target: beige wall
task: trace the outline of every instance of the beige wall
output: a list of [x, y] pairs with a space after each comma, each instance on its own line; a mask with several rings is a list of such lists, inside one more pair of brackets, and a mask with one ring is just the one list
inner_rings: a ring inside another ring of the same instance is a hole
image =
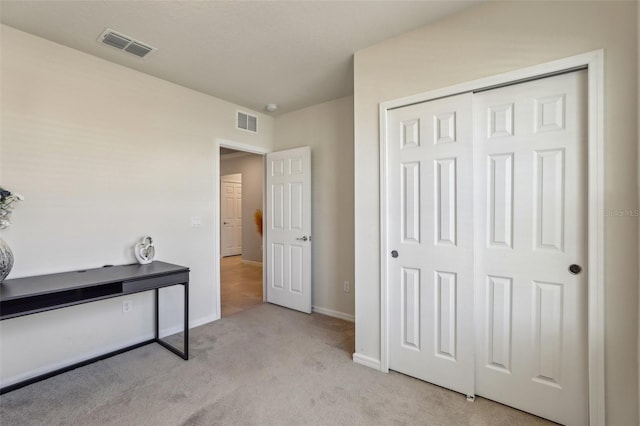
[[[313, 306], [323, 312], [337, 314], [345, 318], [352, 318], [354, 313], [353, 231], [354, 227], [353, 200], [353, 97], [349, 96], [285, 114], [276, 118], [274, 144], [276, 150], [280, 150], [302, 146], [310, 146], [312, 154], [312, 227], [313, 249], [312, 255], [313, 277]], [[345, 293], [343, 289], [343, 281], [349, 281], [352, 287], [351, 292]]]
[[[637, 57], [636, 6], [634, 2], [576, 2], [493, 2], [480, 5], [426, 27], [379, 44], [356, 53], [354, 65], [355, 93], [354, 97], [355, 125], [355, 277], [358, 285], [356, 295], [356, 353], [375, 362], [380, 356], [379, 171], [378, 104], [382, 102], [598, 49], [605, 48], [605, 209], [632, 210], [638, 207], [637, 177], [638, 65]], [[605, 285], [606, 335], [606, 407], [607, 425], [638, 425], [638, 363], [637, 350], [638, 328], [638, 218], [627, 216], [606, 219], [605, 251], [606, 255]]]
[[[1, 234], [13, 249], [16, 261], [12, 277], [136, 262], [131, 247], [145, 234], [155, 237], [157, 259], [191, 267], [191, 325], [205, 323], [219, 317], [214, 289], [214, 248], [218, 241], [218, 224], [213, 222], [215, 201], [219, 196], [213, 182], [218, 172], [218, 154], [213, 146], [216, 137], [272, 150], [273, 118], [259, 113], [261, 133], [257, 135], [234, 129], [236, 105], [149, 76], [4, 26], [1, 30], [1, 84], [0, 183], [26, 197], [13, 214], [14, 225]], [[0, 372], [3, 385], [150, 337], [152, 330], [152, 306], [149, 293], [132, 296], [134, 312], [122, 314], [122, 299], [113, 299], [1, 322]], [[168, 294], [169, 303], [160, 307], [168, 319], [163, 328], [178, 324], [181, 312], [175, 309], [180, 300], [179, 291]], [[191, 217], [201, 217], [202, 227], [191, 228]]]
[[222, 155], [220, 163], [220, 174], [221, 176], [239, 173], [242, 175], [242, 259], [262, 263], [262, 239], [256, 228], [254, 220], [254, 214], [257, 209], [263, 209], [264, 163], [264, 156], [255, 154], [243, 154], [239, 157], [234, 154], [230, 157]]

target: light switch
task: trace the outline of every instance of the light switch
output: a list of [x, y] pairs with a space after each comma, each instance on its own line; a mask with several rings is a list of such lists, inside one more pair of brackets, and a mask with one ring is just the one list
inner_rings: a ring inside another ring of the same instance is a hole
[[202, 226], [202, 221], [201, 217], [197, 216], [193, 216], [192, 218], [191, 216], [191, 227], [196, 228], [198, 228]]

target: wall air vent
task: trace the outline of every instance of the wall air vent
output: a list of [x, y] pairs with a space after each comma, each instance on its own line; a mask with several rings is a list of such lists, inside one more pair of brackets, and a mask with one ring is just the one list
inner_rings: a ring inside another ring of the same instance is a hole
[[108, 28], [98, 37], [98, 42], [102, 43], [127, 52], [142, 58], [158, 49], [147, 45], [128, 36], [117, 32], [109, 28]]
[[257, 125], [258, 117], [253, 115], [239, 111], [237, 111], [237, 128], [243, 130], [249, 131], [257, 134]]

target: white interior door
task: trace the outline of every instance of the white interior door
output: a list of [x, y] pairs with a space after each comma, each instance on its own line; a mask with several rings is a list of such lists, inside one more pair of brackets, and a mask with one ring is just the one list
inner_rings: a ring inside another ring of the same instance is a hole
[[472, 136], [471, 93], [391, 110], [388, 116], [387, 218], [388, 246], [393, 252], [388, 253], [387, 271], [389, 322], [389, 368], [468, 395], [474, 395], [473, 248]]
[[311, 154], [309, 146], [266, 154], [267, 166], [267, 206], [265, 214], [267, 251], [267, 301], [276, 304], [311, 314], [312, 293], [311, 272]]
[[476, 178], [478, 199], [477, 262], [477, 394], [564, 424], [583, 425], [588, 424], [587, 319], [587, 287], [586, 272], [575, 274], [570, 271], [570, 265], [586, 266], [587, 257], [586, 206], [586, 71], [580, 71], [474, 94], [475, 142], [477, 146]]
[[240, 255], [242, 252], [242, 191], [241, 176], [239, 175], [230, 175], [221, 177], [221, 193], [222, 197], [221, 204], [221, 250], [222, 256], [227, 256]]
[[586, 70], [475, 93], [456, 96], [389, 110], [387, 117], [386, 215], [387, 245], [393, 253], [386, 253], [389, 368], [469, 395], [474, 393], [564, 424], [579, 425], [588, 424], [587, 303], [587, 255], [586, 206], [587, 84]]

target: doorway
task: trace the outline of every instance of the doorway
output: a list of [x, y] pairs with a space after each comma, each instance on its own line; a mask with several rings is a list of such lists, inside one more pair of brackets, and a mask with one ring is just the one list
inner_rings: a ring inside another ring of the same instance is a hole
[[262, 155], [221, 146], [219, 168], [219, 195], [220, 241], [219, 245], [220, 311], [222, 317], [230, 316], [262, 304], [264, 299], [263, 288], [263, 272], [262, 261], [263, 257], [262, 224], [264, 173], [264, 159]]
[[221, 313], [222, 317], [227, 317], [262, 304], [263, 300], [262, 266], [258, 265], [242, 263], [241, 255], [222, 257], [220, 260], [220, 279]]

